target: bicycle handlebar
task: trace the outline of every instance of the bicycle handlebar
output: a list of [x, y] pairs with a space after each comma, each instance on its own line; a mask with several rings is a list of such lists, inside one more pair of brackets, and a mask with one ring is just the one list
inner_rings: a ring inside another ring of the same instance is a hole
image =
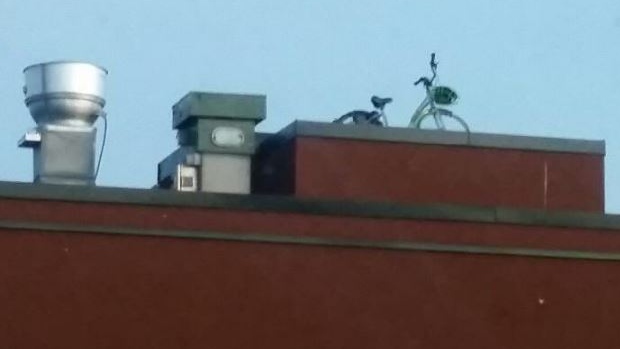
[[421, 83], [425, 83], [423, 84], [427, 87], [433, 86], [432, 85], [437, 75], [436, 71], [438, 66], [438, 64], [435, 59], [436, 57], [435, 53], [431, 53], [431, 58], [430, 65], [432, 73], [433, 73], [432, 78], [424, 77], [419, 78], [414, 84], [416, 86]]

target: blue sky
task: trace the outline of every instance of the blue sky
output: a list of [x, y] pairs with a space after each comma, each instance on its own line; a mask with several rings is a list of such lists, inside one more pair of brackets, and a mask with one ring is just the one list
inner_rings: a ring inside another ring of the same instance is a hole
[[371, 94], [394, 97], [395, 101], [387, 110], [392, 125], [405, 126], [424, 93], [411, 83], [427, 71], [428, 53], [436, 51], [439, 59], [439, 82], [455, 87], [462, 98], [454, 110], [466, 119], [473, 131], [607, 140], [606, 175], [607, 211], [620, 212], [620, 68], [620, 1], [526, 0], [415, 1], [411, 0], [303, 1], [178, 0], [174, 1], [69, 0], [65, 1], [5, 0], [0, 3], [0, 102], [3, 125], [0, 129], [0, 180], [31, 181], [31, 153], [16, 147], [16, 140], [33, 124], [24, 105], [22, 93], [22, 69], [29, 64], [59, 59], [86, 60], [105, 66], [110, 71], [107, 88], [109, 135], [98, 184], [114, 186], [149, 187], [156, 183], [156, 164], [176, 147], [175, 135], [171, 128], [171, 105], [190, 90], [267, 94], [268, 100], [268, 119], [259, 126], [260, 131], [276, 131], [295, 119], [330, 120], [352, 109], [368, 107]]

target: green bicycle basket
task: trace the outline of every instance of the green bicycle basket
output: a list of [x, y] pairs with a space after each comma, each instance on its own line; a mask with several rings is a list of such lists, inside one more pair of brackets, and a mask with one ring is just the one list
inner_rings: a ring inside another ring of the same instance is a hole
[[455, 103], [458, 98], [457, 93], [452, 89], [448, 87], [444, 86], [437, 86], [433, 87], [431, 91], [433, 99], [436, 104], [443, 105], [450, 105]]

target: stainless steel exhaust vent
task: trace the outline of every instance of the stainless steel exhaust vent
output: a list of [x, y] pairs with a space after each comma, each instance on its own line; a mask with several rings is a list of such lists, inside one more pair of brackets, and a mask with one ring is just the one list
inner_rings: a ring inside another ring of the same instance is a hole
[[67, 184], [90, 185], [95, 183], [95, 148], [96, 130], [94, 124], [98, 117], [104, 115], [104, 83], [107, 73], [106, 69], [89, 63], [66, 61], [57, 61], [28, 66], [24, 69], [25, 83], [24, 89], [25, 103], [37, 125], [35, 129], [28, 131], [19, 142], [19, 147], [33, 148], [33, 158], [34, 182], [57, 184]]

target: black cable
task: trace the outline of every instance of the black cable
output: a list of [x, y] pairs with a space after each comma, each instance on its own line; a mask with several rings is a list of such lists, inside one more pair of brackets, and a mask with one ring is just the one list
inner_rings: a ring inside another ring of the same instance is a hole
[[95, 181], [97, 179], [102, 159], [102, 157], [104, 150], [106, 142], [107, 134], [107, 125], [108, 127], [107, 118], [107, 114], [103, 111], [101, 115], [100, 115], [104, 122], [104, 130], [102, 143], [98, 160], [95, 173]]

